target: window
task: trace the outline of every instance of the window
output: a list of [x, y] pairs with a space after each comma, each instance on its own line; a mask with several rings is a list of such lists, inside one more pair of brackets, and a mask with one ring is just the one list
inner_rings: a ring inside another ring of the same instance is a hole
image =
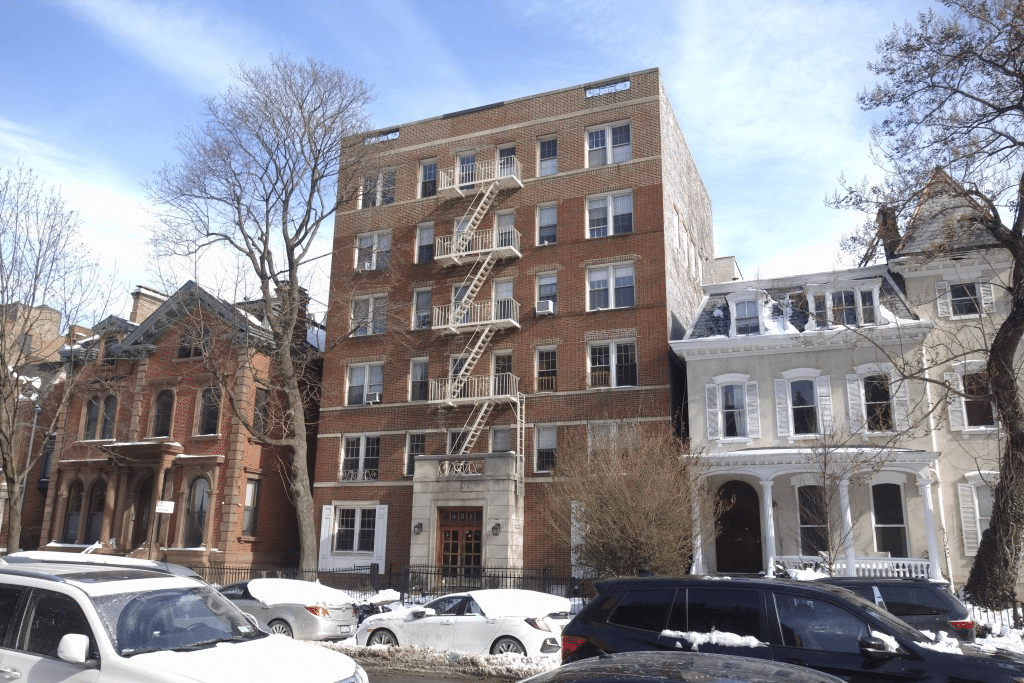
[[390, 232], [378, 232], [357, 235], [356, 260], [355, 267], [357, 271], [365, 271], [383, 269], [390, 265], [391, 247], [392, 236]]
[[180, 359], [195, 358], [203, 357], [203, 348], [209, 340], [209, 334], [207, 330], [203, 329], [197, 333], [193, 331], [188, 331], [182, 332], [179, 336], [179, 343], [176, 358]]
[[154, 400], [154, 414], [152, 434], [155, 437], [168, 437], [171, 435], [170, 431], [174, 405], [174, 392], [170, 389], [165, 389], [158, 392]]
[[434, 227], [433, 223], [426, 223], [417, 226], [417, 239], [416, 262], [420, 264], [432, 262], [434, 255]]
[[431, 329], [432, 325], [432, 290], [428, 289], [423, 289], [414, 291], [414, 313], [413, 328], [418, 330]]
[[955, 283], [945, 282], [937, 282], [935, 286], [938, 315], [942, 317], [953, 318], [990, 313], [994, 310], [994, 290], [991, 281], [987, 279], [980, 279], [974, 282]]
[[361, 208], [366, 208], [395, 203], [395, 192], [396, 173], [394, 169], [385, 169], [376, 174], [364, 176], [361, 197]]
[[993, 490], [998, 480], [998, 472], [990, 471], [969, 472], [965, 476], [966, 482], [957, 485], [965, 555], [971, 557], [976, 556], [982, 532], [989, 527], [993, 504]]
[[419, 197], [424, 198], [434, 196], [437, 192], [437, 173], [438, 169], [436, 159], [420, 161], [420, 176]]
[[807, 556], [817, 556], [821, 551], [829, 550], [828, 535], [828, 523], [827, 516], [828, 508], [825, 498], [825, 488], [819, 484], [798, 486], [797, 491], [801, 554]]
[[270, 394], [267, 389], [257, 388], [255, 396], [253, 419], [253, 435], [259, 437], [265, 436], [270, 425]]
[[735, 331], [736, 335], [751, 335], [760, 333], [760, 329], [759, 306], [753, 301], [740, 301], [735, 304]]
[[538, 302], [543, 301], [551, 301], [551, 312], [557, 312], [557, 296], [558, 288], [557, 273], [545, 273], [537, 275], [537, 296]]
[[509, 320], [516, 321], [518, 317], [518, 306], [514, 299], [514, 281], [511, 279], [496, 279], [493, 283], [492, 294], [493, 292], [493, 320]]
[[498, 149], [498, 177], [507, 177], [517, 175], [516, 170], [516, 150], [515, 146], [506, 146]]
[[512, 374], [512, 367], [513, 357], [511, 351], [502, 351], [493, 354], [493, 394], [496, 396], [508, 396], [513, 394], [514, 386], [514, 378]]
[[[6, 658], [6, 662], [20, 661], [22, 669], [33, 671], [33, 676], [47, 672], [47, 676], [37, 676], [49, 680], [71, 680], [79, 669], [96, 667], [99, 657], [98, 649], [84, 613], [73, 597], [54, 591], [36, 588], [25, 606], [24, 623], [19, 630], [20, 643], [11, 642], [19, 652], [10, 652]], [[59, 660], [58, 648], [63, 636], [70, 634], [80, 634], [87, 637], [89, 644], [87, 655], [88, 661], [84, 664], [65, 664]], [[5, 680], [13, 680], [22, 676], [14, 663], [6, 664], [3, 671]], [[16, 609], [4, 612], [4, 621], [8, 621], [8, 615], [17, 613]], [[45, 658], [52, 658], [53, 662], [47, 662]]]
[[817, 370], [809, 369], [798, 369], [783, 372], [783, 379], [775, 379], [776, 414], [779, 436], [792, 436], [813, 435], [830, 432], [833, 426], [830, 378], [826, 376], [821, 376]]
[[449, 455], [462, 455], [467, 444], [469, 433], [464, 430], [452, 430], [448, 432], [448, 449], [447, 451]]
[[221, 390], [217, 387], [206, 387], [201, 393], [199, 421], [197, 434], [202, 435], [214, 435], [219, 433], [220, 412], [221, 398]]
[[632, 156], [631, 143], [631, 132], [629, 122], [604, 126], [587, 131], [587, 167], [596, 167], [611, 163], [618, 163], [631, 160]]
[[103, 409], [102, 424], [99, 439], [110, 440], [114, 438], [115, 419], [116, 415], [118, 401], [116, 396], [112, 395], [107, 395], [103, 401]]
[[88, 511], [88, 516], [86, 522], [86, 533], [83, 543], [91, 544], [100, 540], [101, 531], [107, 492], [107, 485], [106, 481], [101, 480], [94, 483], [91, 488], [89, 496]]
[[[115, 349], [119, 340], [115, 337], [108, 337], [103, 340], [102, 357], [102, 365], [112, 365], [116, 363], [116, 359]], [[28, 354], [31, 350], [31, 337], [27, 335], [24, 336], [28, 336], [27, 345], [22, 345], [22, 353]]]
[[459, 190], [471, 189], [476, 179], [476, 157], [474, 153], [464, 153], [457, 156], [458, 166]]
[[539, 151], [539, 160], [538, 175], [542, 176], [555, 175], [558, 171], [558, 143], [556, 138], [542, 139], [538, 143]]
[[[868, 623], [835, 604], [812, 597], [777, 592], [773, 594], [784, 646], [809, 650], [820, 650], [851, 655], [859, 655], [861, 651], [861, 641], [870, 634]], [[827, 624], [827, 630], [822, 627]]]
[[85, 425], [83, 435], [83, 440], [92, 440], [96, 438], [96, 432], [99, 420], [100, 399], [97, 395], [89, 398], [86, 408], [85, 421]]
[[706, 384], [705, 391], [708, 440], [736, 438], [760, 438], [759, 408], [756, 382], [749, 382], [746, 375], [723, 375], [714, 378], [715, 384]]
[[75, 480], [69, 487], [68, 491], [62, 539], [62, 543], [71, 544], [77, 543], [78, 537], [78, 531], [84, 503], [84, 488], [83, 483], [79, 480]]
[[587, 204], [588, 238], [605, 237], [609, 235], [609, 209], [611, 213], [610, 221], [613, 234], [623, 234], [633, 232], [633, 202], [632, 191], [623, 193], [613, 194], [589, 198]]
[[637, 370], [636, 343], [631, 341], [626, 341], [594, 344], [589, 347], [589, 369], [590, 387], [636, 386], [638, 381]]
[[538, 206], [537, 215], [537, 223], [538, 227], [537, 242], [540, 245], [552, 244], [557, 242], [557, 204]]
[[956, 431], [993, 429], [996, 425], [994, 407], [991, 398], [987, 372], [984, 361], [969, 361], [954, 364], [954, 372], [945, 374], [944, 379], [950, 390], [947, 399], [950, 429]]
[[92, 440], [96, 439], [113, 440], [117, 407], [117, 396], [109, 395], [102, 399], [98, 396], [90, 397], [86, 405], [85, 423], [82, 440]]
[[557, 351], [553, 348], [545, 348], [537, 350], [537, 391], [557, 391]]
[[635, 305], [634, 277], [634, 264], [622, 264], [618, 265], [597, 267], [588, 269], [588, 310], [594, 311], [612, 308], [620, 308], [631, 307]]
[[428, 359], [412, 359], [410, 366], [410, 401], [427, 401], [429, 397]]
[[555, 463], [557, 443], [557, 427], [552, 425], [547, 426], [537, 426], [535, 429], [535, 445], [536, 451], [535, 464], [534, 468], [536, 472], [551, 472], [555, 467]]
[[835, 326], [848, 327], [876, 324], [879, 318], [877, 301], [880, 284], [876, 282], [868, 285], [851, 286], [826, 292], [812, 291], [808, 297], [809, 315], [814, 321], [814, 329], [824, 329]]
[[259, 494], [259, 479], [251, 478], [246, 480], [246, 487], [243, 511], [242, 532], [242, 536], [253, 537], [256, 535], [256, 524]]
[[363, 508], [343, 507], [336, 507], [334, 513], [335, 526], [333, 548], [334, 552], [373, 552], [376, 529], [376, 507]]
[[357, 436], [348, 436], [344, 438], [341, 481], [373, 481], [378, 479], [378, 471], [380, 451], [380, 436], [375, 436], [361, 435]]
[[904, 518], [902, 485], [895, 483], [877, 483], [871, 486], [874, 517], [875, 541], [875, 550], [881, 552], [888, 552], [890, 557], [908, 557], [908, 552], [906, 530]]
[[688, 629], [704, 633], [716, 631], [754, 637], [763, 642], [767, 640], [761, 628], [763, 608], [763, 599], [761, 591], [727, 588], [720, 586], [704, 588], [690, 588], [686, 592], [678, 591], [675, 604], [676, 608], [672, 610], [668, 628], [675, 629], [682, 626], [674, 621], [683, 616], [684, 610], [679, 609], [681, 600], [687, 599], [688, 608], [685, 612], [688, 619]]
[[413, 476], [415, 472], [415, 459], [426, 454], [426, 433], [409, 433], [407, 443], [407, 454], [405, 472], [406, 476]]
[[513, 452], [511, 437], [513, 431], [508, 427], [496, 427], [491, 430], [491, 452]]
[[347, 405], [364, 405], [369, 394], [376, 394], [378, 398], [382, 395], [384, 363], [373, 363], [371, 364], [358, 364], [350, 365], [348, 371], [348, 384]]
[[209, 505], [210, 486], [208, 480], [203, 477], [197, 477], [190, 485], [185, 518], [184, 541], [184, 547], [198, 547], [203, 544], [204, 538], [206, 515]]
[[518, 247], [516, 239], [515, 220], [515, 211], [503, 211], [496, 214], [495, 221], [495, 246], [501, 248], [514, 246]]
[[888, 365], [867, 364], [857, 368], [857, 375], [847, 375], [847, 390], [849, 401], [849, 418], [852, 431], [883, 432], [904, 431], [910, 427], [910, 409], [906, 382], [898, 379], [894, 379], [894, 369]]
[[387, 313], [387, 295], [368, 296], [358, 297], [353, 300], [352, 311], [352, 327], [355, 336], [379, 335], [386, 333]]

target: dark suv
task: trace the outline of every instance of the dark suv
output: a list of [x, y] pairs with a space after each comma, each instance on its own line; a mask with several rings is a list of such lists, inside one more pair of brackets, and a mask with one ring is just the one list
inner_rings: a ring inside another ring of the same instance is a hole
[[718, 579], [695, 577], [644, 577], [606, 580], [595, 584], [598, 593], [562, 631], [563, 663], [607, 653], [644, 650], [695, 650], [744, 656], [803, 665], [847, 680], [877, 683], [904, 681], [975, 683], [1024, 683], [1024, 657], [1010, 653], [992, 655], [951, 639], [940, 644], [850, 591], [826, 584], [773, 579]]
[[954, 596], [943, 586], [924, 579], [904, 578], [840, 577], [830, 577], [818, 581], [845, 588], [876, 604], [917, 629], [936, 633], [943, 632], [956, 637], [965, 642], [974, 642], [976, 637], [975, 623], [965, 605]]

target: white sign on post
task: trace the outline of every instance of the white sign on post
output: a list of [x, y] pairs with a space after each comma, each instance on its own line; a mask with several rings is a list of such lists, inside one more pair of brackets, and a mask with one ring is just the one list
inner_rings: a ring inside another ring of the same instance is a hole
[[174, 512], [174, 501], [158, 500], [156, 504], [156, 514], [164, 513], [169, 514]]

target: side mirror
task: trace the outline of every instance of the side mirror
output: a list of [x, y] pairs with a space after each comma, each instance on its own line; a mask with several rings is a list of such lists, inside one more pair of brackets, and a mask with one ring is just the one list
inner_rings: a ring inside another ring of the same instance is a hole
[[244, 616], [249, 623], [258, 630], [262, 630], [260, 625], [256, 617], [250, 613], [246, 612], [242, 612]]
[[881, 639], [873, 636], [861, 639], [859, 643], [861, 653], [865, 658], [874, 659], [885, 659], [897, 656], [898, 653], [890, 649], [886, 643]]
[[67, 662], [77, 664], [81, 664], [88, 661], [89, 646], [89, 637], [83, 634], [71, 633], [64, 635], [59, 642], [58, 647], [57, 654], [60, 659]]
[[423, 618], [429, 616], [436, 616], [436, 611], [432, 608], [422, 608], [411, 611], [412, 616], [417, 619]]

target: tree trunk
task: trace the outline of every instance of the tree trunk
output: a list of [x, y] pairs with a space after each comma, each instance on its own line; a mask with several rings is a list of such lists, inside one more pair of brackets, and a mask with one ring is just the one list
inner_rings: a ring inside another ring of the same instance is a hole
[[22, 507], [23, 493], [20, 486], [16, 482], [12, 484], [12, 478], [7, 477], [8, 495], [6, 502], [7, 536], [6, 546], [8, 554], [21, 549], [20, 537], [22, 524]]

